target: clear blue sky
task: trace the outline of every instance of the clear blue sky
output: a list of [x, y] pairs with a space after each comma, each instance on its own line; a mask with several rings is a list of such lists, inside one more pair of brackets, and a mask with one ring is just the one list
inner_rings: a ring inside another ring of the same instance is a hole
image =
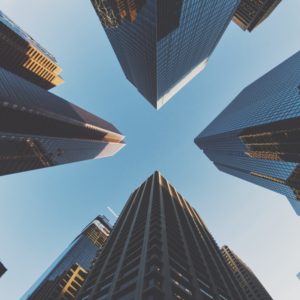
[[98, 214], [105, 214], [114, 222], [113, 217], [105, 207], [109, 206], [119, 213], [132, 191], [157, 169], [175, 186], [198, 211], [220, 245], [227, 243], [250, 266], [276, 300], [298, 300], [300, 296], [300, 283], [296, 276], [300, 269], [300, 219], [294, 212], [285, 197], [220, 172], [213, 165], [194, 144], [193, 140], [200, 132], [244, 87], [300, 49], [300, 0], [284, 0], [268, 20], [251, 34], [244, 32], [232, 23], [212, 56], [206, 69], [157, 113], [125, 78], [89, 0], [50, 0], [0, 0], [0, 8], [55, 56], [63, 69], [64, 84], [51, 91], [113, 123], [126, 137], [127, 146], [114, 157], [100, 160], [89, 161], [2, 177], [0, 179], [0, 258], [8, 268], [8, 272], [0, 280], [0, 300], [14, 300], [19, 298], [45, 270], [90, 220]]

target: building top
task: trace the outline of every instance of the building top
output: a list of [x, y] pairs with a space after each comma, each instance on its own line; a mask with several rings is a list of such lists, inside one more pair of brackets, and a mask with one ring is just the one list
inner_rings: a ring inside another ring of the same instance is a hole
[[222, 254], [229, 268], [230, 268], [236, 279], [239, 283], [241, 287], [247, 295], [249, 300], [252, 299], [257, 299], [272, 300], [272, 298], [259, 280], [251, 269], [226, 245], [221, 248]]
[[1, 56], [0, 66], [13, 73], [35, 84], [44, 89], [48, 90], [63, 83], [64, 81], [60, 75], [62, 68], [58, 65], [54, 56], [38, 43], [28, 34], [24, 31], [10, 19], [0, 10], [0, 26]]
[[77, 300], [108, 299], [155, 299], [159, 300], [180, 299], [195, 299], [242, 300], [246, 299], [242, 290], [227, 267], [217, 244], [196, 211], [184, 198], [157, 170], [132, 193], [121, 213], [106, 244], [95, 260], [94, 264], [85, 284], [79, 293]]
[[233, 20], [238, 26], [244, 30], [248, 30], [250, 33], [254, 29], [266, 19], [271, 14], [281, 1], [282, 0], [241, 0], [240, 4], [233, 18]]
[[109, 220], [106, 216], [102, 215], [100, 215], [96, 217], [95, 220], [97, 220], [101, 222], [103, 224], [109, 229], [111, 230], [113, 226], [111, 225]]
[[17, 34], [23, 39], [24, 39], [30, 44], [37, 48], [47, 56], [48, 56], [48, 58], [55, 62], [57, 62], [54, 56], [36, 41], [27, 33], [19, 26], [7, 16], [0, 10], [0, 22], [12, 30]]
[[109, 221], [105, 216], [101, 215], [102, 216], [98, 215], [90, 224], [87, 225], [79, 236], [83, 234], [87, 236], [97, 245], [101, 247], [102, 247], [105, 241], [108, 237], [109, 236], [112, 229], [112, 227], [109, 222]]

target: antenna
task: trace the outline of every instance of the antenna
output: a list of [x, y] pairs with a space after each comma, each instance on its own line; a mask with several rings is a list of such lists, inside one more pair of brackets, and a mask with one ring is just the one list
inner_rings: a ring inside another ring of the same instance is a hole
[[110, 212], [115, 218], [118, 218], [119, 216], [113, 209], [108, 206], [107, 207], [107, 208]]

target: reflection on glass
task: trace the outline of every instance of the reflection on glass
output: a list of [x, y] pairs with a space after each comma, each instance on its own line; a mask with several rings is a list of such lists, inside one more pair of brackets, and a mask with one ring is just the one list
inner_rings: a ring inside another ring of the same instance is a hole
[[154, 107], [159, 108], [171, 98], [200, 72], [204, 69], [209, 58], [222, 36], [232, 18], [239, 1], [235, 0], [222, 1], [216, 0], [166, 0], [162, 1], [146, 0], [91, 0], [127, 78]]
[[[71, 294], [76, 296], [86, 277], [98, 252], [103, 246], [107, 239], [110, 233], [112, 228], [107, 219], [103, 216], [99, 216], [94, 220], [93, 220], [71, 244], [67, 248], [22, 298], [22, 300], [36, 300], [41, 299], [45, 300], [50, 299], [60, 299], [53, 296], [54, 295], [60, 295], [59, 298], [66, 293]], [[72, 285], [78, 288], [69, 290], [68, 286]]]
[[297, 214], [300, 215], [300, 146], [299, 142], [300, 136], [300, 97], [299, 93], [300, 63], [300, 51], [292, 56], [242, 90], [238, 96], [205, 128], [195, 140], [196, 143], [214, 163], [220, 170], [269, 189], [284, 195], [287, 197]]

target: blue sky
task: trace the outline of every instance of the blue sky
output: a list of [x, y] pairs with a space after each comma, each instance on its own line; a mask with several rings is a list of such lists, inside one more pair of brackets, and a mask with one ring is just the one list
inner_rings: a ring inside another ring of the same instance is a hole
[[284, 0], [268, 20], [252, 33], [244, 32], [232, 23], [212, 56], [206, 69], [159, 111], [155, 111], [125, 78], [109, 43], [89, 1], [33, 0], [0, 0], [0, 9], [55, 55], [63, 70], [64, 84], [51, 91], [113, 123], [126, 137], [127, 146], [115, 157], [72, 164], [14, 175], [0, 177], [0, 258], [9, 270], [0, 281], [0, 300], [17, 300], [46, 269], [90, 220], [98, 214], [105, 214], [113, 221], [115, 220], [106, 207], [111, 206], [116, 212], [120, 212], [131, 192], [157, 169], [175, 186], [198, 211], [220, 245], [226, 243], [250, 266], [276, 300], [298, 300], [300, 293], [300, 285], [296, 275], [300, 270], [300, 219], [294, 212], [285, 197], [219, 172], [192, 141], [208, 124], [243, 88], [300, 49], [300, 21], [299, 16], [300, 0]]

